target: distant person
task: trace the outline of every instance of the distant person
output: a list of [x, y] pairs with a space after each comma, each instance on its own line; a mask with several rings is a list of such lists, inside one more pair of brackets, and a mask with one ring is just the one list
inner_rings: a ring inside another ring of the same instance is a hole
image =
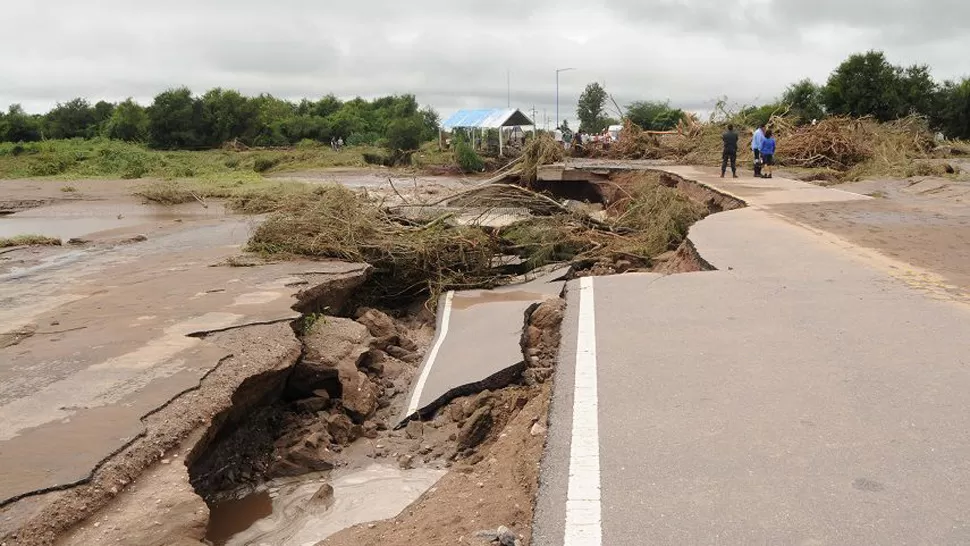
[[337, 142], [337, 149], [339, 150], [343, 148], [344, 146], [344, 140], [340, 137]]
[[330, 143], [332, 150], [336, 151], [337, 148], [336, 139], [335, 137], [332, 137]]
[[765, 174], [762, 176], [765, 178], [772, 178], [772, 169], [774, 162], [774, 157], [776, 150], [776, 141], [771, 130], [768, 130], [765, 135], [760, 148], [761, 159], [764, 163]]
[[755, 131], [752, 141], [751, 147], [754, 154], [754, 158], [756, 161], [760, 159], [761, 155], [761, 146], [764, 140], [765, 136], [765, 125], [761, 124]]
[[733, 178], [737, 178], [737, 170], [736, 166], [739, 136], [735, 129], [733, 124], [729, 124], [726, 132], [722, 134], [723, 149], [722, 154], [722, 159], [721, 178], [724, 178], [728, 162], [730, 163]]

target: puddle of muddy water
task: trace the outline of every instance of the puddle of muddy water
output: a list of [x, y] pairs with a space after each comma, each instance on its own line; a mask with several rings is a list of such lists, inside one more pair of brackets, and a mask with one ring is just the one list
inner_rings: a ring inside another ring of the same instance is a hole
[[197, 203], [175, 206], [163, 206], [145, 205], [129, 202], [101, 202], [80, 201], [36, 208], [8, 215], [0, 216], [0, 237], [11, 237], [23, 234], [34, 234], [60, 238], [66, 241], [71, 238], [88, 236], [95, 233], [159, 222], [169, 222], [179, 219], [187, 220], [192, 219], [219, 218], [226, 215], [222, 205], [210, 205], [207, 210]]
[[[214, 506], [211, 511], [207, 539], [217, 546], [311, 546], [344, 529], [363, 523], [388, 519], [396, 516], [434, 485], [446, 473], [440, 470], [424, 469], [402, 470], [396, 467], [374, 465], [362, 470], [335, 475], [329, 480], [320, 476], [293, 480], [272, 482], [249, 496]], [[314, 499], [314, 495], [328, 482], [333, 488], [333, 503], [329, 505]]]

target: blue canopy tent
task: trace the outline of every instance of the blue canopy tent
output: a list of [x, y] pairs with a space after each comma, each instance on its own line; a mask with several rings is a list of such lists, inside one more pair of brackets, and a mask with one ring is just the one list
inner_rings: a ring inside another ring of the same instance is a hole
[[471, 109], [469, 110], [460, 110], [442, 122], [439, 137], [439, 145], [441, 145], [441, 137], [444, 132], [451, 132], [455, 129], [466, 129], [470, 131], [473, 137], [473, 146], [476, 128], [481, 133], [487, 129], [499, 129], [499, 152], [502, 156], [504, 152], [504, 143], [503, 128], [507, 127], [534, 126], [534, 122], [518, 109]]

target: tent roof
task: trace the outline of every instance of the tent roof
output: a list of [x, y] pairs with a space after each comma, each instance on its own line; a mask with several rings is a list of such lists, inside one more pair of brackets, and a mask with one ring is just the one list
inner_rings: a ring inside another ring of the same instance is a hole
[[460, 110], [443, 122], [441, 126], [446, 130], [457, 128], [495, 128], [513, 126], [533, 125], [533, 121], [517, 109], [473, 109], [471, 110]]

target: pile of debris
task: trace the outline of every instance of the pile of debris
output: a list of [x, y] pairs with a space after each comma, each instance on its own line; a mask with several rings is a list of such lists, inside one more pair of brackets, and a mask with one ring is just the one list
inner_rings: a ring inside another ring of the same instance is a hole
[[[780, 165], [814, 170], [813, 176], [838, 180], [857, 180], [867, 176], [887, 176], [906, 177], [920, 175], [941, 175], [953, 172], [945, 163], [930, 161], [945, 158], [961, 149], [959, 145], [945, 149], [937, 148], [926, 119], [915, 115], [887, 123], [880, 123], [871, 118], [828, 117], [813, 125], [798, 125], [793, 117], [785, 115], [772, 116], [768, 125], [778, 140], [778, 160]], [[676, 131], [665, 134], [646, 132], [627, 121], [618, 143], [611, 148], [610, 157], [617, 159], [665, 159], [680, 163], [713, 166], [720, 164], [722, 151], [722, 135], [728, 123], [682, 123]], [[754, 158], [749, 146], [740, 146], [739, 162], [751, 162]], [[750, 141], [753, 132], [735, 123], [742, 131], [742, 141]]]
[[[687, 227], [705, 215], [706, 211], [681, 193], [660, 183], [659, 174], [643, 172], [624, 182], [624, 197], [611, 204], [604, 218], [594, 218], [588, 210], [568, 206], [555, 199], [514, 184], [492, 184], [479, 186], [433, 203], [392, 207], [341, 186], [324, 186], [309, 194], [288, 201], [256, 229], [248, 245], [251, 251], [273, 255], [296, 255], [370, 263], [376, 269], [368, 293], [359, 294], [360, 303], [388, 306], [422, 297], [435, 296], [448, 289], [489, 288], [505, 284], [512, 278], [549, 263], [565, 261], [580, 270], [602, 261], [628, 260], [635, 268], [649, 268], [656, 256], [677, 248], [687, 235]], [[556, 152], [537, 148], [535, 158], [526, 157], [527, 166], [556, 156]], [[522, 265], [511, 270], [500, 265], [505, 257], [514, 256]], [[480, 219], [504, 215], [509, 221], [491, 224]]]

